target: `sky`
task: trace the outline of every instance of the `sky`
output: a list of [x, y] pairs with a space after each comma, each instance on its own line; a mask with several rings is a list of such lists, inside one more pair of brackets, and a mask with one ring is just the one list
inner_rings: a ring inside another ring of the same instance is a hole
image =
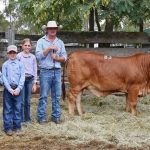
[[0, 0], [0, 11], [3, 11], [5, 7], [4, 0]]

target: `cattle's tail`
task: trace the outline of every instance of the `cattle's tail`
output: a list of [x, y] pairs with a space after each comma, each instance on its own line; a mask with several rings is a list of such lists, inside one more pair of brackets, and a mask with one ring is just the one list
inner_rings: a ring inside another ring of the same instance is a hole
[[64, 101], [66, 96], [65, 83], [65, 78], [64, 80], [65, 76], [65, 66], [64, 64], [63, 70], [62, 83], [62, 98]]
[[65, 80], [65, 69], [67, 69], [67, 63], [68, 65], [69, 56], [65, 63], [63, 69], [62, 83], [62, 98], [64, 101], [66, 97], [66, 93]]

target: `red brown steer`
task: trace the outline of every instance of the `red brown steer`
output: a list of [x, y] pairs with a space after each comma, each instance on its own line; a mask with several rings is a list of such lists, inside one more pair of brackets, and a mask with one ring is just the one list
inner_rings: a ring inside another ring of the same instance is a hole
[[68, 96], [69, 114], [74, 115], [75, 106], [77, 108], [79, 115], [83, 114], [81, 103], [81, 96], [84, 89], [90, 90], [94, 95], [99, 96], [106, 96], [114, 92], [122, 92], [126, 93], [126, 112], [130, 112], [134, 115], [138, 114], [136, 111], [137, 99], [139, 91], [145, 88], [148, 88], [150, 84], [150, 54], [146, 54], [142, 53], [127, 57], [109, 57], [95, 52], [83, 51], [77, 51], [70, 54], [66, 63], [67, 74], [70, 85]]

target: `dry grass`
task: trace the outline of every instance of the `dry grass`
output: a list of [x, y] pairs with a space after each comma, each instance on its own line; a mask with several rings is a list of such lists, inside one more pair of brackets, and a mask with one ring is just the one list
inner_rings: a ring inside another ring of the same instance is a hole
[[[56, 125], [50, 121], [51, 108], [51, 104], [48, 105], [47, 114], [49, 122], [44, 125], [39, 125], [36, 120], [38, 98], [32, 98], [31, 106], [32, 122], [28, 128], [23, 127], [23, 131], [21, 135], [17, 136], [10, 137], [8, 138], [1, 130], [0, 135], [0, 144], [4, 143], [3, 144], [3, 148], [7, 146], [8, 143], [20, 142], [23, 150], [24, 145], [28, 145], [26, 148], [31, 146], [33, 141], [43, 141], [43, 139], [49, 143], [53, 143], [55, 138], [63, 143], [69, 143], [74, 150], [78, 144], [87, 144], [91, 141], [98, 141], [102, 143], [107, 143], [107, 146], [111, 144], [110, 148], [118, 149], [122, 147], [121, 149], [126, 148], [146, 149], [150, 149], [150, 97], [148, 96], [144, 98], [139, 98], [139, 100], [137, 108], [140, 113], [137, 117], [131, 115], [131, 114], [124, 112], [125, 104], [125, 97], [114, 96], [112, 95], [105, 98], [98, 98], [91, 96], [84, 96], [82, 102], [86, 113], [81, 117], [79, 116], [71, 117], [68, 115], [68, 111], [67, 107], [66, 102], [61, 101], [62, 114], [62, 118], [65, 122], [60, 125]], [[0, 126], [2, 130], [2, 105], [0, 108], [1, 113], [0, 114]], [[96, 144], [95, 149], [98, 145], [100, 144]], [[62, 146], [60, 143], [60, 149]], [[34, 149], [38, 149], [37, 147]], [[106, 147], [103, 149], [107, 149]]]

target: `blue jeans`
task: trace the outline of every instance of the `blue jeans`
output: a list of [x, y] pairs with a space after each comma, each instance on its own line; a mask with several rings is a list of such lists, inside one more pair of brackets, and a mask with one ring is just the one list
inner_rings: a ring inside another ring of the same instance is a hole
[[61, 88], [61, 69], [51, 70], [41, 69], [40, 72], [40, 95], [38, 107], [38, 121], [42, 121], [46, 120], [46, 116], [47, 100], [47, 99], [51, 88], [52, 109], [51, 120], [56, 121], [60, 119], [61, 112], [60, 111], [60, 106]]
[[3, 98], [3, 117], [4, 127], [4, 131], [6, 132], [10, 130], [22, 129], [21, 128], [21, 104], [23, 97], [23, 93], [21, 89], [19, 96], [18, 94], [18, 96], [14, 96], [5, 88], [4, 87]]
[[22, 122], [30, 122], [31, 121], [30, 112], [30, 100], [32, 92], [32, 85], [33, 79], [29, 79], [31, 80], [25, 80], [23, 92], [23, 97], [24, 97], [22, 102], [21, 109]]

